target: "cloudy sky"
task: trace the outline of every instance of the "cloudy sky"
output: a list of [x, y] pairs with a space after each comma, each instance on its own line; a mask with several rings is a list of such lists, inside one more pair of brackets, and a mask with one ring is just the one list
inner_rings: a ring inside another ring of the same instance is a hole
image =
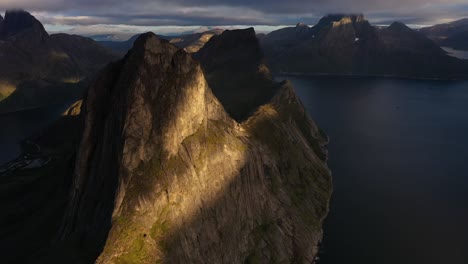
[[283, 25], [293, 25], [300, 21], [311, 25], [317, 22], [320, 17], [328, 13], [364, 13], [371, 23], [385, 25], [397, 20], [414, 26], [429, 25], [446, 22], [468, 16], [468, 1], [464, 0], [132, 0], [0, 0], [0, 10], [19, 8], [32, 12], [40, 21], [44, 23], [49, 31], [58, 31], [82, 34], [103, 34], [112, 33], [131, 34], [150, 30], [162, 34], [173, 34], [196, 31], [212, 27], [239, 27], [256, 25], [257, 31], [269, 31]]

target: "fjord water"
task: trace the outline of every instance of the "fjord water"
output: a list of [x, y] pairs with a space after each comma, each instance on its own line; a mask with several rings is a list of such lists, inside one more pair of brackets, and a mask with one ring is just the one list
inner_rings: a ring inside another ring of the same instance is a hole
[[17, 157], [20, 153], [20, 145], [21, 141], [31, 136], [39, 135], [38, 133], [59, 118], [62, 113], [70, 106], [71, 102], [66, 102], [68, 103], [56, 104], [34, 109], [20, 111], [8, 113], [0, 114], [0, 122], [1, 126], [0, 133], [0, 165]]
[[447, 52], [447, 54], [453, 57], [455, 57], [461, 59], [468, 59], [468, 51], [464, 50], [457, 50], [447, 47], [442, 47], [443, 50]]
[[330, 136], [329, 153], [329, 165], [333, 173], [334, 189], [330, 213], [324, 228], [324, 238], [319, 264], [379, 264], [396, 263], [403, 264], [434, 263], [467, 264], [468, 257], [468, 82], [459, 82], [332, 77], [315, 78], [299, 77], [283, 77], [291, 80], [299, 96], [315, 121]]
[[[330, 214], [326, 222], [320, 264], [402, 264], [435, 263], [466, 264], [468, 259], [468, 137], [468, 82], [458, 82], [331, 77], [314, 78], [296, 77], [281, 77], [291, 79], [299, 96], [315, 121], [321, 126], [330, 137], [329, 152], [329, 165], [333, 172], [334, 188]], [[37, 109], [0, 115], [2, 126], [0, 130], [0, 164], [19, 155], [19, 142], [26, 137], [36, 134], [59, 117], [67, 107], [69, 103]]]

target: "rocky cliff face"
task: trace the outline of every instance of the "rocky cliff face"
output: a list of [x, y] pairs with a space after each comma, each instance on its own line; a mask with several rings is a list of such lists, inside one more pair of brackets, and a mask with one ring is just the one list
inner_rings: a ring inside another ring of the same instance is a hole
[[201, 64], [210, 87], [215, 95], [223, 104], [226, 110], [232, 117], [238, 121], [243, 121], [255, 111], [257, 107], [268, 102], [278, 90], [278, 85], [273, 82], [271, 76], [269, 69], [265, 66], [263, 54], [254, 30], [252, 28], [243, 30], [228, 30], [217, 36], [212, 37], [208, 43], [193, 56], [201, 63]]
[[287, 28], [280, 31], [272, 32], [261, 40], [262, 48], [264, 49], [269, 67], [276, 73], [304, 74], [369, 75], [426, 78], [467, 78], [466, 70], [468, 67], [467, 63], [447, 56], [437, 45], [423, 35], [409, 28], [401, 23], [394, 23], [387, 28], [382, 29], [374, 27], [361, 15], [328, 15], [320, 20], [318, 24], [311, 28], [300, 30], [301, 34], [293, 34], [298, 28]]
[[[29, 140], [30, 152], [3, 171], [7, 176], [0, 178], [0, 195], [4, 211], [10, 216], [0, 218], [0, 247], [9, 249], [3, 259], [31, 263], [265, 263], [279, 262], [312, 263], [318, 251], [318, 244], [322, 237], [322, 223], [327, 214], [331, 190], [331, 176], [326, 164], [326, 137], [310, 118], [288, 82], [281, 83], [266, 103], [256, 109], [241, 123], [230, 117], [219, 100], [212, 93], [201, 66], [187, 53], [150, 33], [138, 37], [132, 50], [121, 61], [111, 64], [96, 77], [82, 102], [74, 104], [60, 121], [39, 137]], [[32, 158], [45, 161], [35, 169], [26, 170], [27, 163]], [[28, 194], [31, 199], [18, 198], [35, 186], [43, 186]], [[20, 212], [15, 209], [18, 204], [23, 206]], [[64, 197], [69, 189], [69, 198]]]
[[312, 263], [317, 253], [317, 246], [322, 236], [321, 225], [327, 213], [331, 190], [330, 173], [325, 163], [326, 153], [323, 147], [327, 140], [308, 116], [289, 83], [284, 83], [270, 102], [262, 106], [243, 123], [238, 123], [228, 115], [209, 87], [200, 65], [184, 51], [149, 33], [141, 36], [123, 60], [110, 66], [98, 76], [83, 102], [81, 115], [84, 121], [84, 131], [78, 153], [70, 198], [60, 236], [64, 241], [77, 240], [80, 245], [95, 245], [96, 240], [104, 243], [102, 251], [98, 251], [96, 263], [252, 263], [289, 262]]

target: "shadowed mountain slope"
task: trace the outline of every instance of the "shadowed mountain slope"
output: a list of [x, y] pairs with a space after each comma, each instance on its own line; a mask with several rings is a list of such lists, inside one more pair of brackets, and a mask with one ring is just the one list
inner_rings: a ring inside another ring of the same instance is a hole
[[227, 30], [220, 35], [212, 37], [194, 56], [201, 64], [208, 82], [215, 95], [223, 104], [226, 110], [232, 117], [238, 121], [244, 120], [255, 111], [257, 107], [268, 102], [278, 90], [278, 85], [273, 82], [269, 69], [265, 66], [262, 52], [254, 30], [251, 28], [243, 30]]
[[[116, 58], [112, 53], [98, 45], [90, 39], [78, 36], [72, 36], [64, 34], [50, 35], [46, 32], [42, 24], [26, 11], [7, 11], [0, 25], [0, 56], [2, 60], [0, 64], [0, 94], [6, 86], [15, 88], [5, 96], [0, 104], [0, 112], [13, 111], [25, 108], [29, 108], [74, 98], [76, 97], [72, 84], [76, 83], [88, 77], [112, 60]], [[72, 90], [67, 97], [67, 89]], [[65, 99], [60, 90], [64, 90]], [[62, 89], [56, 87], [64, 86]]]
[[450, 47], [459, 50], [468, 50], [468, 18], [463, 19], [444, 24], [440, 24], [420, 29], [419, 31], [426, 35], [429, 38], [433, 40], [441, 46]]

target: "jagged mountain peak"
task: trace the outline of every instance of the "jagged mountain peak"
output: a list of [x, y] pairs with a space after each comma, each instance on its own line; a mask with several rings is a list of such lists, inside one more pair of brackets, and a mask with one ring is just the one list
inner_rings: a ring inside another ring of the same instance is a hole
[[269, 100], [276, 89], [269, 70], [264, 64], [264, 59], [260, 44], [254, 30], [250, 28], [251, 29], [227, 31], [218, 36], [214, 36], [207, 44], [193, 56], [199, 60], [202, 66], [208, 82], [213, 92], [223, 104], [227, 112], [235, 119], [240, 122], [246, 118], [260, 105], [265, 103]]
[[344, 23], [357, 23], [367, 21], [364, 16], [365, 15], [359, 14], [330, 14], [325, 16], [319, 21], [318, 25], [322, 25], [335, 23], [339, 22]]
[[[233, 39], [237, 39], [237, 41], [250, 41], [254, 39], [256, 39], [256, 33], [253, 27], [249, 27], [251, 28], [242, 29], [230, 30], [226, 30], [221, 34], [216, 37], [219, 39], [224, 39], [225, 44], [229, 44], [226, 40], [230, 39], [235, 40]], [[235, 42], [233, 46], [237, 46], [235, 44]]]
[[[177, 152], [182, 140], [194, 133], [209, 118], [214, 119], [216, 114], [223, 117], [221, 107], [210, 93], [199, 64], [187, 53], [164, 40], [160, 39], [153, 33], [145, 33], [138, 37], [133, 47], [121, 61], [111, 64], [97, 76], [95, 82], [89, 89], [83, 104], [83, 117], [86, 121], [82, 145], [76, 168], [77, 182], [91, 177], [96, 182], [107, 182], [109, 186], [103, 187], [89, 182], [88, 186], [78, 187], [77, 192], [72, 197], [66, 220], [62, 228], [62, 235], [83, 231], [86, 225], [106, 227], [110, 216], [103, 217], [101, 207], [114, 208], [113, 216], [132, 209], [127, 200], [135, 198], [131, 195], [134, 187], [129, 180], [139, 181], [137, 168], [143, 163], [150, 162], [153, 158], [162, 159]], [[94, 175], [89, 170], [94, 162], [123, 166], [125, 172], [114, 176], [111, 168], [97, 167]], [[102, 152], [99, 160], [88, 154], [101, 148], [111, 148], [114, 152]], [[98, 192], [103, 193], [101, 201], [98, 205], [88, 199]], [[94, 138], [95, 133], [103, 133], [107, 136], [100, 142]], [[86, 200], [89, 204], [82, 208], [74, 205]], [[106, 234], [100, 233], [92, 235], [98, 237]], [[109, 115], [104, 121], [101, 117]]]
[[48, 35], [45, 29], [41, 23], [33, 16], [29, 12], [22, 10], [8, 10], [5, 14], [3, 21], [3, 29], [2, 35], [6, 36], [10, 36], [22, 32], [26, 30], [31, 30], [38, 34], [43, 35]]
[[155, 34], [151, 32], [147, 32], [147, 33], [142, 34], [136, 38], [133, 48], [134, 51], [150, 51], [155, 53], [159, 53], [164, 46], [170, 45], [168, 41], [163, 39], [157, 38], [159, 37]]
[[[302, 262], [312, 262], [317, 252], [317, 242], [321, 236], [320, 226], [327, 212], [331, 184], [321, 148], [325, 142], [314, 123], [308, 117], [298, 98], [284, 91], [272, 99], [270, 90], [266, 91], [270, 100], [244, 123], [238, 123], [229, 117], [221, 104], [211, 91], [200, 66], [188, 53], [150, 33], [138, 37], [132, 50], [119, 62], [113, 64], [100, 74], [88, 91], [84, 101], [81, 116], [84, 121], [84, 131], [77, 157], [71, 196], [60, 236], [64, 239], [80, 237], [82, 245], [92, 245], [92, 241], [105, 241], [105, 245], [99, 245], [102, 250], [90, 258], [97, 257], [96, 263], [140, 263], [169, 262], [180, 263], [201, 262], [218, 263], [246, 263], [257, 248], [250, 238], [263, 225], [269, 225], [275, 232], [264, 238], [267, 245], [266, 263], [278, 259], [288, 263], [297, 258]], [[227, 32], [221, 39], [251, 38], [253, 30]], [[235, 52], [243, 52], [253, 44], [245, 44], [238, 40], [233, 43], [212, 43], [212, 47], [241, 46]], [[251, 88], [261, 84], [254, 71], [252, 75], [234, 76], [252, 84]], [[294, 187], [302, 184], [312, 191], [297, 200]], [[224, 83], [232, 83], [230, 79], [221, 72], [213, 72]], [[290, 226], [305, 236], [293, 240]], [[222, 58], [227, 65], [241, 53]], [[232, 87], [223, 87], [237, 92], [243, 86], [237, 84]], [[273, 191], [270, 181], [283, 182]], [[298, 169], [303, 170], [307, 180], [300, 174], [295, 174]], [[243, 95], [252, 100], [252, 92]], [[266, 134], [274, 134], [272, 142]], [[209, 48], [208, 53], [221, 51]], [[220, 230], [221, 236], [211, 231]], [[252, 187], [256, 192], [245, 191]]]
[[296, 24], [296, 28], [307, 27], [308, 29], [308, 25], [304, 24], [306, 23], [300, 22]]
[[[248, 56], [260, 50], [253, 30], [229, 31], [204, 50], [216, 67], [210, 74], [219, 79], [219, 89], [230, 90], [241, 97], [220, 102], [213, 94], [200, 64], [185, 51], [151, 33], [141, 35], [124, 58], [109, 65], [94, 78], [80, 104], [68, 111], [67, 119], [75, 120], [77, 126], [64, 129], [78, 132], [70, 148], [60, 148], [61, 159], [50, 163], [54, 168], [53, 175], [60, 175], [68, 183], [52, 182], [40, 197], [47, 195], [57, 188], [69, 193], [69, 197], [61, 191], [48, 201], [60, 201], [60, 207], [55, 207], [59, 212], [40, 214], [41, 218], [55, 224], [41, 245], [32, 244], [26, 249], [22, 243], [37, 234], [28, 228], [26, 237], [14, 233], [10, 248], [21, 248], [21, 257], [35, 256], [30, 263], [249, 263], [261, 256], [265, 263], [284, 262], [312, 263], [318, 252], [318, 244], [322, 236], [321, 225], [327, 213], [332, 186], [323, 148], [326, 138], [310, 118], [291, 87], [273, 87], [273, 80], [265, 77], [266, 67]], [[245, 114], [254, 111], [245, 122], [235, 122], [224, 110], [227, 101], [241, 107]], [[239, 71], [231, 71], [231, 66], [239, 63]], [[33, 230], [43, 227], [34, 223]], [[2, 231], [12, 229], [4, 225]]]
[[387, 28], [388, 30], [405, 31], [414, 31], [410, 28], [405, 24], [401, 22], [397, 21], [395, 21]]
[[263, 58], [263, 54], [260, 47], [259, 41], [253, 28], [247, 28], [249, 29], [235, 30], [226, 30], [220, 35], [213, 36], [194, 56], [202, 64], [205, 71], [209, 72], [213, 70], [228, 69], [232, 71], [240, 71], [242, 72], [256, 70], [262, 62]]

